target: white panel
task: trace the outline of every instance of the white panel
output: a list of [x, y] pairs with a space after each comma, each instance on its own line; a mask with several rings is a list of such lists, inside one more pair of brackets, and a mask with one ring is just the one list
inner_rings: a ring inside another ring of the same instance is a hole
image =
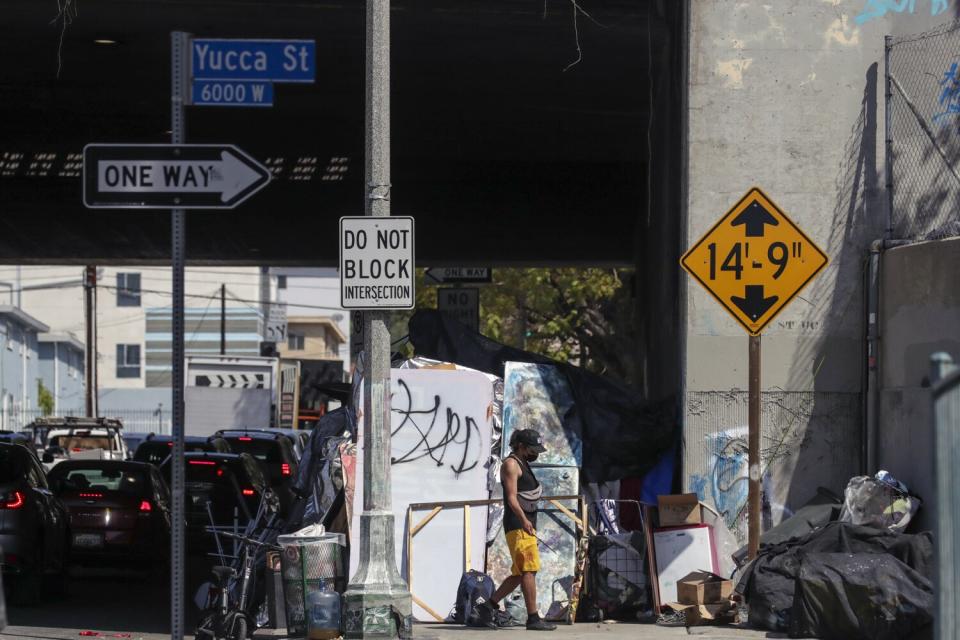
[[[485, 374], [471, 371], [393, 369], [392, 374], [392, 504], [395, 517], [396, 558], [402, 575], [406, 578], [406, 512], [410, 503], [488, 499], [487, 470], [492, 430], [493, 386]], [[417, 534], [414, 558], [414, 594], [443, 617], [452, 609], [463, 566], [463, 508], [439, 515]], [[483, 570], [486, 533], [486, 509], [471, 509], [471, 568]], [[357, 457], [354, 508], [351, 526], [351, 541], [355, 543], [359, 535], [359, 516], [363, 508], [363, 432], [361, 428]], [[433, 617], [414, 603], [413, 614], [418, 621], [436, 621]], [[359, 561], [358, 552], [351, 554], [351, 577], [355, 572]], [[414, 522], [421, 520], [429, 511], [414, 512]]]

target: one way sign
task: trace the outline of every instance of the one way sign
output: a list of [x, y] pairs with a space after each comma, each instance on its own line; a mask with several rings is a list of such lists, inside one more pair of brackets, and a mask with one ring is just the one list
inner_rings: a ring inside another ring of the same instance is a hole
[[111, 145], [91, 144], [84, 147], [83, 180], [83, 202], [88, 208], [149, 208], [232, 209], [265, 186], [270, 181], [270, 171], [233, 145]]

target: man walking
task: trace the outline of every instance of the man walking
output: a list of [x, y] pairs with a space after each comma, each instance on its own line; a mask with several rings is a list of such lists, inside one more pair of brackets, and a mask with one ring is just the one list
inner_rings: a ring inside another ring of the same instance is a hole
[[490, 620], [495, 620], [500, 601], [520, 585], [528, 614], [526, 630], [543, 631], [553, 631], [556, 626], [541, 619], [538, 612], [536, 590], [536, 573], [541, 569], [536, 534], [537, 506], [542, 493], [542, 486], [536, 478], [529, 464], [545, 451], [539, 432], [531, 429], [514, 431], [510, 440], [511, 454], [504, 460], [501, 470], [501, 482], [503, 487], [504, 507], [503, 526], [509, 551], [513, 562], [510, 576], [500, 585], [485, 608]]

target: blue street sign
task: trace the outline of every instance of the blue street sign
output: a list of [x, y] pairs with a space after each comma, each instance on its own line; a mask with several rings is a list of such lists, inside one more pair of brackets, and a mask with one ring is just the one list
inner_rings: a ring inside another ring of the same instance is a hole
[[268, 82], [211, 80], [194, 80], [191, 89], [191, 104], [195, 106], [227, 106], [250, 107], [273, 107], [273, 85]]
[[254, 80], [268, 82], [293, 82], [314, 83], [316, 73], [315, 50], [315, 40], [285, 40], [193, 39], [191, 43], [191, 77], [195, 80]]

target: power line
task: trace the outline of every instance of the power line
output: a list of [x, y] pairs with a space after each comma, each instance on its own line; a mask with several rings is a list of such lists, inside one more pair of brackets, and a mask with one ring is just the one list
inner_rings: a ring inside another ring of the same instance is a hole
[[[272, 305], [314, 309], [339, 312], [345, 311], [342, 307], [332, 307], [317, 305], [294, 303], [289, 303], [285, 301], [268, 301], [252, 300], [235, 297], [235, 301], [248, 304], [255, 310], [257, 309], [252, 305]], [[141, 293], [150, 293], [172, 297], [172, 292], [166, 291], [147, 289], [141, 289]], [[211, 296], [199, 294], [183, 294], [189, 298], [209, 299], [218, 297], [218, 295]], [[98, 284], [97, 288], [115, 291], [119, 288], [115, 286]]]

